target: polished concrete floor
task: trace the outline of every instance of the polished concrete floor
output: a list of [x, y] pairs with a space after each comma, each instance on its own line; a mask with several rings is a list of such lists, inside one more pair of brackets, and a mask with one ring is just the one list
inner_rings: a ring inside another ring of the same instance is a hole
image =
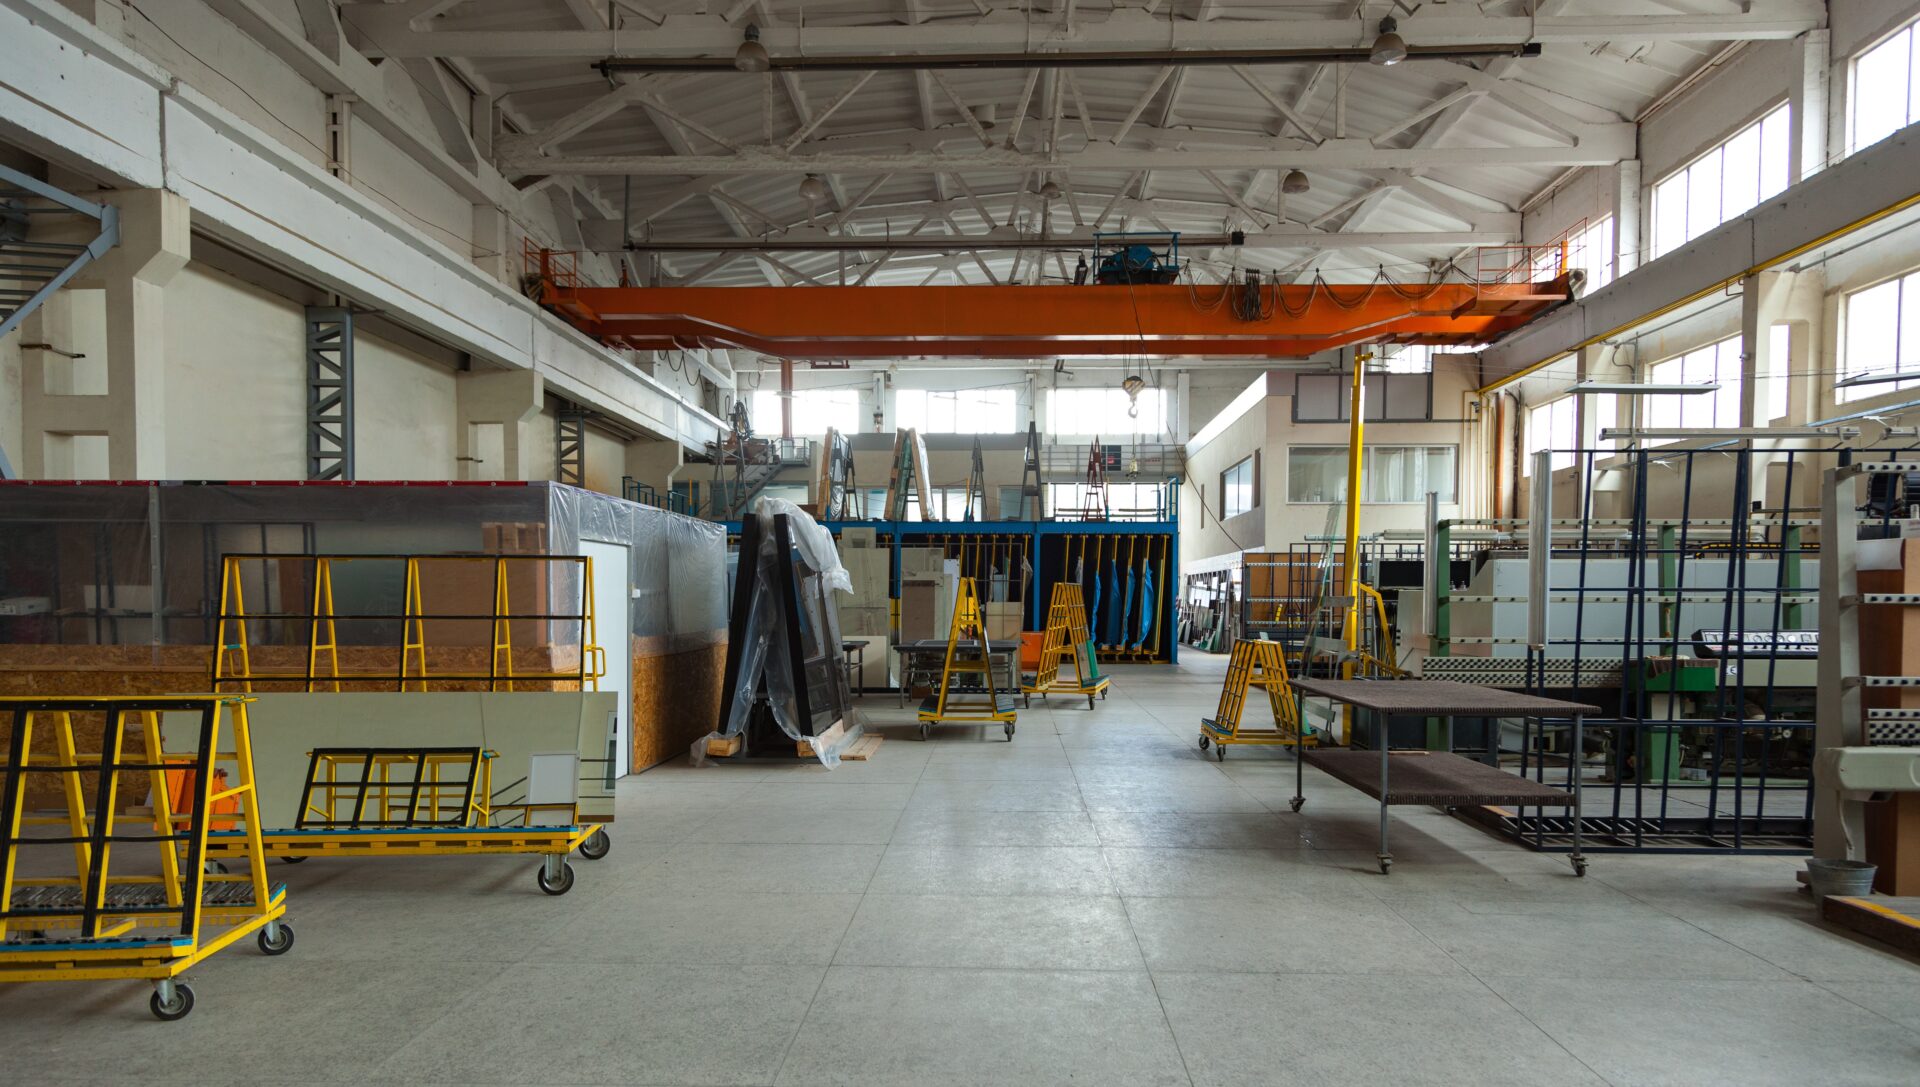
[[1390, 878], [1374, 868], [1376, 806], [1337, 783], [1312, 775], [1303, 813], [1288, 812], [1293, 766], [1278, 752], [1235, 750], [1222, 765], [1195, 750], [1196, 722], [1216, 701], [1222, 663], [1200, 656], [1177, 669], [1117, 668], [1113, 695], [1093, 711], [1067, 700], [1021, 712], [1017, 739], [956, 727], [922, 744], [888, 697], [868, 700], [890, 738], [866, 764], [666, 766], [623, 783], [610, 857], [576, 862], [578, 885], [562, 899], [541, 895], [525, 857], [282, 865], [299, 942], [274, 960], [243, 944], [196, 969], [197, 1011], [178, 1024], [153, 1021], [142, 983], [0, 986], [0, 1083], [812, 1084], [1460, 1084], [1909, 1085], [1920, 1083], [1920, 964], [1820, 924], [1793, 880], [1797, 859], [1596, 856], [1589, 878], [1434, 811], [1399, 809]]

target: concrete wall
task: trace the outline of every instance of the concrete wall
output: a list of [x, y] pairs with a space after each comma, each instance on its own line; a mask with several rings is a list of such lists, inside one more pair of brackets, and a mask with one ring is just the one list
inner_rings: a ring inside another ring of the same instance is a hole
[[[1307, 424], [1293, 422], [1293, 373], [1275, 371], [1264, 378], [1266, 395], [1247, 404], [1237, 415], [1220, 417], [1205, 426], [1205, 440], [1188, 449], [1189, 484], [1182, 493], [1181, 550], [1183, 569], [1207, 568], [1240, 551], [1278, 551], [1327, 531], [1329, 503], [1289, 501], [1288, 464], [1294, 446], [1346, 447], [1350, 429], [1345, 423]], [[1443, 368], [1435, 373], [1432, 405], [1435, 421], [1422, 423], [1378, 422], [1366, 425], [1367, 445], [1446, 445], [1456, 447], [1456, 502], [1441, 506], [1442, 517], [1462, 516], [1471, 503], [1471, 476], [1485, 471], [1485, 459], [1475, 442], [1476, 425], [1460, 420], [1458, 409], [1473, 383], [1470, 375], [1460, 368]], [[1217, 519], [1219, 474], [1257, 450], [1261, 451], [1258, 507], [1223, 523]], [[1367, 504], [1362, 510], [1362, 532], [1420, 530], [1424, 524], [1424, 502]]]

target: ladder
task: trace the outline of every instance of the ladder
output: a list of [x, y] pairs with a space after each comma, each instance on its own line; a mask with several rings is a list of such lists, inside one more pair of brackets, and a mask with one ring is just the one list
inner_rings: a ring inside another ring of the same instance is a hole
[[[1203, 752], [1212, 747], [1218, 760], [1223, 761], [1227, 745], [1312, 745], [1318, 741], [1311, 733], [1301, 736], [1297, 701], [1294, 697], [1283, 650], [1280, 642], [1244, 639], [1234, 643], [1215, 716], [1201, 719], [1199, 747]], [[1258, 729], [1242, 727], [1245, 704], [1251, 689], [1266, 690], [1275, 727]]]
[[1016, 714], [1011, 691], [1003, 693], [996, 688], [989, 643], [973, 577], [961, 577], [959, 581], [938, 688], [924, 700], [918, 712], [922, 740], [927, 739], [933, 723], [1000, 723], [1009, 742], [1014, 735]]
[[[1090, 645], [1091, 640], [1081, 586], [1063, 581], [1054, 585], [1050, 595], [1047, 625], [1033, 683], [1022, 688], [1029, 701], [1032, 694], [1062, 693], [1087, 696], [1090, 710], [1097, 695], [1103, 699], [1111, 681], [1099, 675]], [[1070, 684], [1059, 679], [1061, 661], [1072, 659], [1075, 678]]]

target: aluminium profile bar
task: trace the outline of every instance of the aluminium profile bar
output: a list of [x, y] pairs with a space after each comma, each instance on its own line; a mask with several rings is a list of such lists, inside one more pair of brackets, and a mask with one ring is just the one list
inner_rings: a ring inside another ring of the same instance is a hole
[[1692, 384], [1675, 384], [1584, 381], [1574, 385], [1569, 391], [1574, 395], [1696, 395], [1716, 392], [1723, 387], [1718, 383]]
[[1602, 440], [1630, 441], [1641, 440], [1682, 440], [1697, 439], [1742, 440], [1778, 438], [1783, 439], [1823, 439], [1846, 440], [1859, 438], [1861, 431], [1856, 427], [1801, 427], [1651, 428], [1627, 427], [1602, 429], [1600, 436]]

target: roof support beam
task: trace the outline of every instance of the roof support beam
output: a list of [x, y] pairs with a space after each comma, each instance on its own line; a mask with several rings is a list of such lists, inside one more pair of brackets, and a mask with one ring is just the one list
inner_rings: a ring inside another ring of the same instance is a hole
[[[1037, 26], [1012, 9], [973, 19], [941, 20], [937, 38], [918, 24], [858, 26], [764, 26], [760, 40], [774, 55], [923, 54], [962, 43], [968, 52], [1183, 50], [1351, 48], [1371, 41], [1372, 29], [1350, 19], [1166, 20], [1137, 9], [1120, 9], [1098, 19], [1083, 14], [1072, 28]], [[1509, 42], [1572, 43], [1683, 41], [1787, 40], [1825, 24], [1825, 4], [1814, 0], [1753, 0], [1745, 11], [1704, 14], [1656, 14], [1504, 16], [1417, 14], [1399, 20], [1402, 35], [1424, 46], [1467, 46]], [[366, 5], [357, 8], [354, 21], [376, 40], [374, 55], [597, 59], [625, 53], [658, 57], [727, 56], [740, 44], [740, 29], [719, 16], [673, 15], [658, 27], [560, 31], [415, 29], [406, 5]]]
[[[809, 173], [945, 173], [959, 170], [1031, 172], [1052, 169], [1132, 171], [1138, 169], [1413, 169], [1450, 166], [1481, 167], [1516, 165], [1553, 166], [1610, 165], [1635, 154], [1633, 125], [1588, 125], [1574, 146], [1381, 148], [1364, 139], [1330, 140], [1316, 147], [1264, 147], [1161, 149], [1140, 150], [1103, 143], [1068, 153], [1063, 161], [1046, 154], [996, 149], [966, 156], [934, 151], [788, 154], [761, 148], [744, 149], [736, 155], [562, 155], [547, 157], [518, 153], [502, 155], [500, 167], [513, 172], [600, 175], [800, 174]], [[1195, 143], [1208, 139], [1203, 133], [1188, 137]]]

